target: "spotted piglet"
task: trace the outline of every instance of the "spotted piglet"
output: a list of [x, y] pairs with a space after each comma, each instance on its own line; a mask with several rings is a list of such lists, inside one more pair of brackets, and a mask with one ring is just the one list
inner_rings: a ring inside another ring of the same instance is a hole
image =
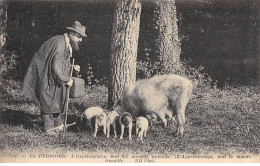
[[124, 129], [128, 127], [129, 131], [129, 140], [133, 139], [132, 138], [131, 134], [132, 132], [133, 120], [131, 114], [129, 112], [125, 112], [120, 116], [119, 121], [121, 128], [121, 132], [120, 139], [124, 138], [123, 137], [124, 131]]

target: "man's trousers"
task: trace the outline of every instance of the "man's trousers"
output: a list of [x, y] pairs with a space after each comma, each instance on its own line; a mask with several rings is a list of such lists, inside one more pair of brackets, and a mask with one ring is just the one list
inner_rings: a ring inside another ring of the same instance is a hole
[[49, 132], [48, 131], [60, 126], [64, 124], [63, 123], [62, 118], [60, 113], [42, 113], [41, 115], [43, 123], [43, 129], [45, 132]]

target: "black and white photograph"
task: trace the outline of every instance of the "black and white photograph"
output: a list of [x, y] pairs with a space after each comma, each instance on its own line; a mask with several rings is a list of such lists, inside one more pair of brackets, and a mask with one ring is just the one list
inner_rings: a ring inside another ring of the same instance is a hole
[[151, 163], [260, 163], [260, 15], [260, 0], [255, 0], [0, 0], [0, 163], [134, 163], [138, 164]]

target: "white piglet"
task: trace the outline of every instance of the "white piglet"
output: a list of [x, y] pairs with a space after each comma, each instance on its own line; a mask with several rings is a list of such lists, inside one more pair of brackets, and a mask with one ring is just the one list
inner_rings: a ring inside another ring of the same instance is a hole
[[119, 121], [121, 128], [121, 132], [120, 139], [124, 138], [123, 137], [124, 131], [124, 129], [128, 127], [129, 131], [129, 140], [133, 139], [132, 138], [131, 134], [132, 132], [133, 120], [131, 114], [129, 112], [125, 112], [120, 116]]
[[84, 116], [86, 119], [86, 127], [90, 127], [92, 133], [92, 129], [93, 129], [91, 125], [91, 122], [92, 118], [96, 117], [97, 115], [104, 112], [104, 110], [102, 108], [98, 107], [91, 107], [87, 109], [82, 113], [81, 118], [81, 122]]
[[136, 139], [138, 140], [139, 137], [142, 142], [143, 142], [143, 136], [146, 137], [146, 133], [148, 129], [148, 119], [144, 117], [138, 117], [136, 121], [136, 135], [137, 135]]
[[97, 132], [99, 128], [103, 127], [103, 131], [106, 136], [106, 123], [107, 115], [104, 111], [103, 113], [98, 114], [95, 119], [95, 125], [94, 138], [96, 138]]
[[110, 128], [111, 124], [113, 127], [115, 139], [117, 137], [116, 126], [116, 124], [117, 120], [118, 122], [119, 116], [118, 112], [114, 111], [112, 111], [108, 113], [107, 117], [106, 126], [107, 124], [106, 130], [107, 128], [107, 138], [109, 138], [110, 134]]

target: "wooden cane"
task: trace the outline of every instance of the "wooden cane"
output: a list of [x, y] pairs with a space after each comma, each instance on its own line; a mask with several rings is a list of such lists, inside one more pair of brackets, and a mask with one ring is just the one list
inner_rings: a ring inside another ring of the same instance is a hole
[[[70, 85], [67, 89], [66, 99], [65, 108], [65, 114], [64, 125], [62, 134], [62, 138], [66, 137], [65, 136], [66, 131], [67, 133], [67, 129], [66, 125], [67, 121], [68, 107], [69, 99]], [[75, 60], [73, 57], [72, 65], [70, 73], [69, 80], [71, 79], [73, 71], [74, 65], [74, 60]]]

